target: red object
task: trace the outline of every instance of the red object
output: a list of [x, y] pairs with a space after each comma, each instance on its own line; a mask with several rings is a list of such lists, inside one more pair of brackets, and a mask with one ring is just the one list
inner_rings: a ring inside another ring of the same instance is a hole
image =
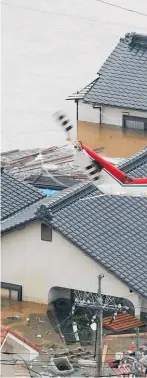
[[103, 327], [106, 329], [113, 331], [124, 331], [126, 330], [145, 326], [145, 323], [139, 320], [130, 314], [126, 313], [119, 313], [113, 321], [114, 322], [110, 323], [112, 316], [107, 317], [103, 319]]
[[134, 345], [132, 345], [128, 347], [128, 351], [132, 351], [132, 352], [136, 351], [136, 346]]
[[97, 154], [92, 150], [85, 145], [80, 141], [81, 147], [87, 152], [89, 156], [100, 164], [105, 169], [117, 180], [123, 184], [134, 184], [143, 185], [147, 184], [147, 178], [135, 178], [133, 179], [129, 177], [123, 172], [102, 157]]
[[6, 326], [1, 326], [1, 330], [0, 328], [1, 334], [1, 346], [6, 338], [7, 334], [10, 334], [14, 336], [21, 341], [33, 349], [39, 352], [41, 352], [41, 348], [36, 346], [36, 345], [31, 342], [15, 331], [14, 331], [10, 328]]

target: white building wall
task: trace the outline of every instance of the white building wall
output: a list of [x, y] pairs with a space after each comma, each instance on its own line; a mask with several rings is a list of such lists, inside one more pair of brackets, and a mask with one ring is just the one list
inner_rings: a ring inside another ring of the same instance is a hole
[[0, 376], [2, 377], [6, 377], [6, 378], [10, 377], [14, 377], [16, 372], [15, 365], [12, 365], [13, 356], [11, 355], [6, 355], [2, 353], [5, 352], [11, 353], [13, 352], [13, 348], [5, 342], [3, 346], [2, 345], [1, 354], [1, 360], [5, 360], [6, 362], [1, 364]]
[[142, 112], [133, 110], [123, 109], [108, 107], [102, 107], [102, 123], [104, 124], [108, 124], [113, 125], [122, 126], [122, 123], [123, 115], [127, 115], [139, 117], [147, 118], [147, 112]]
[[48, 303], [48, 294], [50, 289], [57, 286], [67, 288], [93, 292], [97, 292], [97, 275], [103, 272], [104, 276], [102, 283], [102, 291], [104, 294], [127, 298], [138, 306], [138, 295], [129, 291], [129, 287], [124, 284], [120, 280], [116, 278], [105, 269], [64, 238], [57, 232], [53, 231], [53, 235], [52, 242], [41, 241], [41, 231], [40, 222], [31, 224], [19, 231], [12, 232], [3, 236], [2, 239], [2, 251], [1, 255], [2, 273], [2, 281], [23, 285], [23, 300], [36, 301], [34, 302]]
[[[104, 124], [122, 126], [122, 122], [123, 114], [126, 115], [136, 116], [141, 117], [147, 118], [147, 112], [143, 112], [132, 110], [124, 109], [109, 107], [102, 106], [101, 111], [101, 123]], [[80, 122], [81, 121], [96, 123], [100, 123], [100, 110], [97, 108], [94, 109], [91, 105], [82, 103], [83, 102], [79, 101], [79, 114], [78, 118]]]
[[79, 121], [83, 121], [95, 123], [100, 123], [100, 110], [97, 108], [94, 109], [91, 105], [82, 103], [83, 102], [79, 101], [78, 110], [78, 119]]
[[147, 300], [143, 299], [141, 304], [141, 308], [142, 312], [143, 312], [147, 313]]
[[[14, 353], [18, 354], [17, 359], [19, 359], [19, 355], [21, 360], [24, 359], [27, 361], [29, 361], [33, 360], [38, 357], [39, 353], [39, 352], [32, 348], [28, 345], [22, 341], [21, 340], [10, 333], [7, 334], [6, 340], [4, 344], [3, 348], [5, 348], [5, 345], [10, 348], [11, 348], [11, 352]], [[9, 351], [10, 353], [10, 350]]]

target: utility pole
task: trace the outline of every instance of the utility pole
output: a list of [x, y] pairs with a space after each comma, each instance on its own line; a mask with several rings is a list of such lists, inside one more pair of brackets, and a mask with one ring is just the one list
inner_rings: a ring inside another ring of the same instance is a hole
[[97, 331], [96, 350], [96, 377], [101, 377], [102, 375], [102, 364], [103, 346], [103, 308], [103, 304], [101, 292], [101, 282], [104, 275], [100, 274], [98, 277], [98, 316], [97, 327]]
[[139, 360], [141, 356], [140, 349], [140, 341], [139, 328], [136, 328], [136, 354], [135, 352], [137, 361]]
[[76, 305], [78, 305], [78, 307], [88, 307], [95, 310], [97, 315], [93, 316], [93, 321], [95, 318], [96, 327], [95, 351], [94, 357], [96, 360], [96, 368], [95, 377], [99, 378], [99, 377], [103, 376], [102, 371], [102, 366], [103, 346], [103, 309], [105, 309], [105, 311], [115, 311], [113, 318], [112, 316], [112, 321], [117, 316], [117, 312], [121, 312], [125, 310], [125, 311], [129, 309], [127, 306], [123, 306], [120, 304], [107, 304], [103, 304], [102, 292], [101, 288], [102, 278], [105, 276], [101, 273], [98, 277], [98, 287], [97, 300], [95, 300], [95, 302], [90, 303], [80, 299], [76, 301]]

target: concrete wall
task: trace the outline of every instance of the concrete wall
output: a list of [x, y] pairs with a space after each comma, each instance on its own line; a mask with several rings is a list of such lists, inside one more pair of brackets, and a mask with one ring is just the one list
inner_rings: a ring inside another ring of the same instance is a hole
[[62, 287], [66, 288], [93, 292], [97, 292], [97, 278], [98, 274], [103, 273], [104, 277], [102, 285], [102, 290], [103, 294], [127, 298], [135, 304], [136, 311], [140, 312], [139, 308], [138, 295], [134, 293], [130, 293], [129, 287], [116, 278], [105, 269], [96, 263], [79, 249], [64, 238], [60, 234], [53, 231], [53, 235], [52, 242], [41, 241], [41, 224], [36, 222], [29, 225], [24, 229], [7, 234], [2, 237], [2, 251], [1, 255], [2, 273], [2, 281], [11, 282], [17, 284], [21, 284], [23, 287], [23, 300], [27, 300], [37, 302], [48, 303], [48, 298], [49, 290], [54, 287]]
[[[147, 112], [141, 112], [132, 110], [115, 108], [111, 107], [106, 107], [102, 106], [101, 113], [101, 123], [104, 124], [122, 126], [122, 122], [123, 114], [134, 116], [143, 117], [147, 117]], [[94, 109], [91, 105], [87, 104], [85, 104], [80, 101], [79, 104], [79, 121], [83, 121], [96, 123], [100, 123], [100, 111], [98, 108]]]

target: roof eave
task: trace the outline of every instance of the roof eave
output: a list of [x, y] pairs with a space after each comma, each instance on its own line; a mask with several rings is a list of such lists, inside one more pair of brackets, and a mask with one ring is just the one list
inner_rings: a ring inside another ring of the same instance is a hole
[[101, 106], [115, 108], [122, 109], [131, 110], [138, 111], [147, 112], [147, 108], [145, 109], [133, 107], [126, 107], [125, 105], [125, 108], [122, 104], [122, 106], [118, 106], [117, 104], [113, 105], [104, 103], [102, 102], [97, 102], [89, 101], [82, 99], [85, 101], [82, 101], [86, 104], [87, 104], [91, 105], [95, 107], [96, 106]]
[[24, 229], [27, 225], [38, 220], [38, 219], [35, 215], [35, 217], [20, 223], [9, 227], [3, 230], [1, 230], [1, 236], [5, 236], [4, 235], [9, 233], [12, 232], [17, 231], [15, 230], [20, 230]]

